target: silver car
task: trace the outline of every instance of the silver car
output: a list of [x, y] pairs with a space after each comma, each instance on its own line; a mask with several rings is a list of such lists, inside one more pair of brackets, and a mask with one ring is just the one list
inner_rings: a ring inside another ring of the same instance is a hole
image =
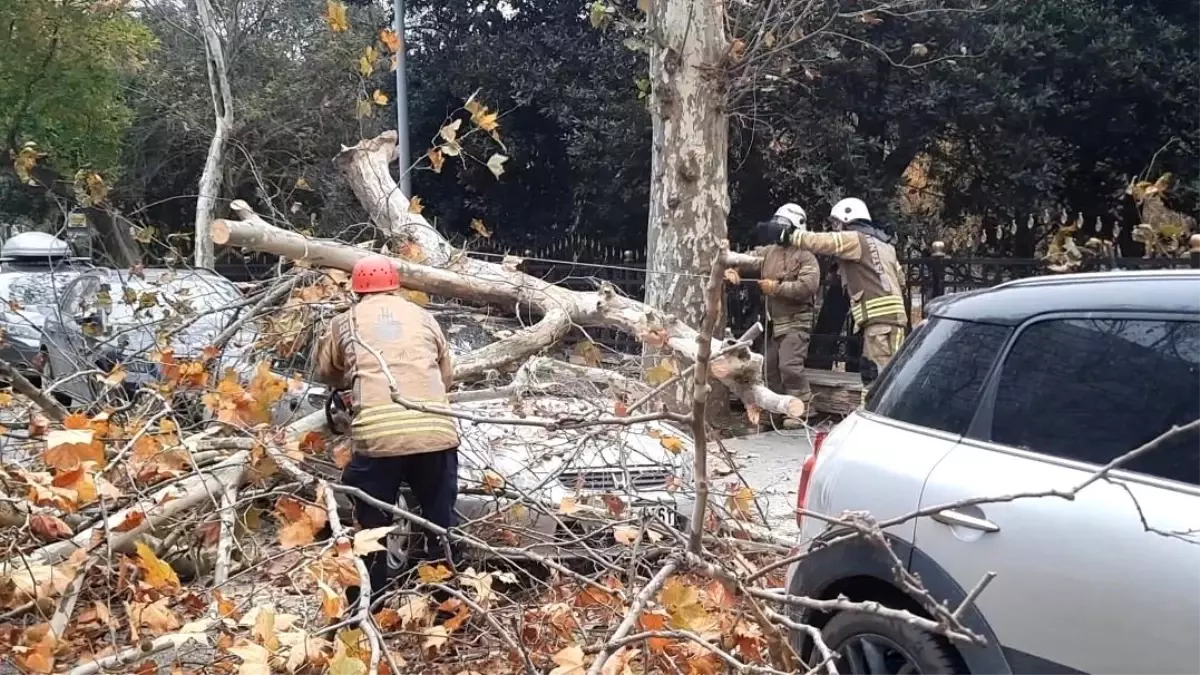
[[[872, 388], [865, 407], [839, 424], [816, 447], [800, 473], [798, 505], [825, 518], [866, 511], [880, 523], [896, 557], [943, 608], [933, 607], [898, 578], [887, 550], [813, 515], [800, 515], [802, 558], [789, 572], [790, 595], [878, 602], [930, 618], [960, 608], [961, 625], [985, 639], [986, 645], [952, 643], [907, 622], [870, 612], [795, 611], [796, 618], [820, 629], [841, 673], [1197, 673], [1200, 658], [1200, 434], [1191, 431], [1150, 446], [1150, 441], [1200, 418], [1200, 270], [1066, 275], [1029, 279], [939, 299]], [[996, 577], [965, 607], [968, 593], [992, 572]], [[797, 647], [811, 656], [811, 641], [797, 634]], [[1111, 468], [1105, 467], [1138, 447], [1145, 450]]]
[[65, 287], [84, 270], [91, 267], [86, 262], [71, 257], [67, 243], [48, 234], [30, 231], [10, 237], [0, 248], [0, 356], [22, 374], [36, 380], [40, 375], [44, 358], [41, 350], [43, 326], [47, 317], [55, 312], [58, 301]]
[[[201, 359], [204, 351], [238, 317], [238, 309], [247, 301], [231, 281], [208, 270], [149, 268], [137, 272], [99, 267], [79, 275], [63, 289], [56, 310], [45, 321], [42, 344], [48, 354], [45, 375], [57, 391], [80, 403], [95, 401], [105, 388], [101, 377], [119, 364], [127, 374], [120, 385], [128, 395], [161, 379], [162, 368], [154, 353], [168, 347], [177, 361]], [[248, 377], [261, 359], [255, 354], [256, 331], [249, 323], [236, 331], [209, 370], [218, 372], [228, 367]], [[325, 398], [324, 388], [309, 387], [301, 393], [289, 392], [285, 401], [276, 409], [276, 416], [289, 417], [319, 410]]]

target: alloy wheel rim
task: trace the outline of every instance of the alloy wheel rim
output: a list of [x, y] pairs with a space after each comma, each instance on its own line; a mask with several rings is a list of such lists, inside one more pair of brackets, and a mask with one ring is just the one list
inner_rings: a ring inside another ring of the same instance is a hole
[[864, 633], [851, 636], [840, 644], [834, 651], [837, 656], [839, 672], [848, 675], [921, 675], [922, 671], [911, 654], [893, 640], [877, 634]]

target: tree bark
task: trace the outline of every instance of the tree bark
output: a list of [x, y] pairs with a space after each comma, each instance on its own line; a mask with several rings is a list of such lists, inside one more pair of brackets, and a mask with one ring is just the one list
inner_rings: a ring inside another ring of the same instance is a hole
[[[595, 292], [580, 292], [562, 288], [518, 271], [515, 266], [482, 262], [455, 251], [447, 268], [438, 268], [393, 258], [405, 287], [426, 293], [507, 307], [528, 306], [543, 317], [539, 323], [487, 347], [497, 359], [511, 363], [549, 345], [565, 317], [571, 325], [617, 328], [655, 346], [665, 347], [687, 362], [696, 361], [698, 331], [681, 321], [621, 295], [608, 285]], [[372, 254], [368, 250], [334, 241], [315, 239], [274, 227], [253, 213], [244, 202], [235, 201], [231, 208], [245, 221], [216, 220], [211, 231], [215, 243], [275, 254], [316, 265], [350, 270], [358, 259]], [[761, 379], [762, 357], [744, 348], [727, 351], [712, 361], [712, 374], [742, 400], [772, 412], [799, 417], [804, 405], [797, 399], [772, 392]], [[466, 357], [455, 369], [456, 379], [473, 372], [480, 373], [497, 366]], [[713, 340], [713, 353], [721, 352], [722, 344]]]
[[[724, 3], [718, 0], [658, 0], [652, 4], [649, 20], [651, 34], [650, 65], [651, 92], [650, 103], [653, 136], [652, 174], [647, 241], [646, 303], [658, 310], [674, 316], [689, 325], [699, 326], [704, 316], [705, 283], [719, 250], [719, 243], [726, 239], [729, 208], [727, 167], [728, 127], [724, 106], [726, 94], [720, 66], [728, 45], [724, 31]], [[684, 401], [682, 389], [677, 392], [677, 401]]]
[[420, 246], [423, 257], [419, 262], [439, 267], [449, 264], [454, 250], [423, 216], [409, 212], [411, 195], [405, 195], [391, 176], [387, 166], [396, 159], [397, 134], [393, 131], [387, 131], [375, 138], [364, 140], [353, 146], [344, 147], [334, 159], [335, 166], [346, 176], [355, 194], [377, 227], [393, 240], [412, 241]]
[[199, 183], [195, 219], [195, 246], [194, 261], [196, 267], [212, 269], [216, 263], [210, 229], [220, 188], [221, 167], [225, 146], [233, 126], [233, 103], [224, 54], [224, 49], [218, 32], [213, 10], [210, 0], [196, 0], [198, 21], [204, 36], [208, 75], [214, 108], [215, 128]]

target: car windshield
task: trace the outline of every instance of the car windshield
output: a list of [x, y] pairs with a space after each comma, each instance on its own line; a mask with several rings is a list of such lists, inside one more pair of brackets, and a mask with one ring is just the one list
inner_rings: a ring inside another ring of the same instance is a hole
[[158, 332], [171, 332], [187, 339], [210, 338], [222, 329], [236, 312], [235, 303], [242, 299], [236, 287], [224, 278], [192, 272], [169, 272], [144, 278], [126, 277], [99, 289], [101, 293], [108, 292], [107, 303], [112, 303], [108, 321], [117, 332], [142, 327]]
[[79, 273], [70, 271], [44, 272], [6, 272], [0, 275], [0, 299], [8, 303], [16, 303], [18, 312], [21, 308], [33, 308], [39, 310], [46, 310], [55, 307], [65, 287]]

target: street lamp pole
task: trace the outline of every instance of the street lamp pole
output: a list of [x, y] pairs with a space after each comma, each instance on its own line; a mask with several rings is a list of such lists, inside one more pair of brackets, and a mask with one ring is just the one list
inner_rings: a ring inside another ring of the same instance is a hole
[[408, 198], [413, 197], [410, 174], [411, 162], [409, 139], [408, 104], [406, 68], [406, 55], [407, 41], [405, 33], [405, 13], [404, 0], [394, 0], [395, 30], [400, 46], [396, 54], [396, 96], [395, 100], [397, 112], [397, 154], [400, 177], [399, 182], [402, 193]]

